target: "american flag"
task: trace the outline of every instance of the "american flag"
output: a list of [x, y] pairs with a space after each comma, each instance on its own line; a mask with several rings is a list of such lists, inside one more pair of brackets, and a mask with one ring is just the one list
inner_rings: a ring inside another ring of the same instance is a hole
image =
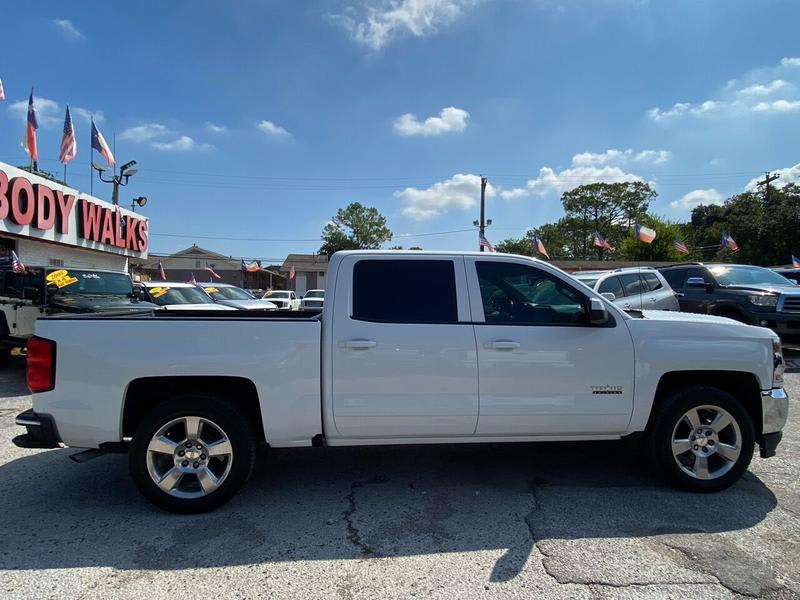
[[112, 152], [98, 128], [96, 126], [92, 118], [91, 122], [92, 140], [91, 145], [92, 149], [97, 150], [107, 161], [109, 167], [115, 165], [115, 159]]
[[726, 247], [735, 253], [739, 248], [735, 241], [727, 230], [724, 230], [722, 234], [722, 247]]
[[792, 266], [795, 268], [800, 268], [800, 258], [799, 260], [796, 256], [792, 255]]
[[683, 243], [680, 237], [676, 235], [674, 239], [674, 246], [677, 251], [681, 253], [688, 254], [689, 250], [687, 246]]
[[165, 281], [167, 280], [166, 274], [163, 265], [161, 261], [159, 261], [158, 266], [159, 273], [162, 280]]
[[495, 252], [495, 249], [493, 245], [487, 240], [483, 234], [479, 234], [479, 248], [481, 247], [485, 247], [490, 252]]
[[536, 249], [539, 253], [543, 255], [547, 258], [550, 259], [550, 258], [542, 241], [538, 234], [534, 234], [533, 239], [533, 243]]
[[77, 156], [77, 143], [69, 106], [67, 105], [66, 110], [62, 141], [61, 142], [59, 161], [66, 164]]
[[655, 239], [657, 235], [656, 231], [653, 229], [640, 224], [635, 224], [635, 234], [638, 239], [650, 245]]
[[215, 272], [211, 266], [208, 265], [203, 269], [209, 272], [214, 278], [218, 279], [222, 279], [222, 277]]
[[32, 161], [38, 161], [38, 150], [36, 129], [38, 129], [38, 123], [36, 115], [34, 103], [33, 88], [32, 88], [29, 100], [27, 116], [26, 133], [22, 144], [24, 149], [31, 157]]
[[13, 250], [12, 249], [11, 254], [12, 271], [15, 273], [24, 273], [26, 268], [25, 266]]
[[611, 252], [615, 252], [615, 247], [602, 236], [599, 231], [595, 231], [594, 236], [594, 244], [596, 247], [605, 249]]
[[294, 265], [291, 265], [288, 274], [289, 280], [294, 279], [296, 274], [295, 267]]
[[3, 87], [2, 80], [0, 80], [0, 101], [4, 101], [5, 99], [4, 89]]

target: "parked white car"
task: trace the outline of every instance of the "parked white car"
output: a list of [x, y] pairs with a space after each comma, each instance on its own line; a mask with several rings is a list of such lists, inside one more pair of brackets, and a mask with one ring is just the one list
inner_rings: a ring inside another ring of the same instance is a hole
[[268, 300], [274, 304], [280, 310], [299, 310], [301, 302], [294, 291], [288, 290], [273, 290], [267, 292], [262, 299]]
[[[93, 449], [75, 459], [80, 461], [104, 452], [128, 452], [131, 476], [143, 494], [158, 506], [176, 512], [204, 512], [225, 503], [245, 483], [253, 468], [259, 444], [275, 448], [452, 443], [594, 440], [641, 436], [651, 465], [676, 487], [705, 492], [722, 490], [737, 481], [748, 467], [757, 443], [764, 458], [774, 456], [788, 413], [788, 397], [782, 386], [784, 366], [780, 340], [772, 331], [713, 316], [655, 311], [629, 314], [549, 263], [510, 254], [382, 251], [352, 251], [333, 254], [329, 268], [330, 294], [321, 319], [276, 311], [253, 317], [241, 311], [203, 317], [189, 313], [154, 311], [127, 316], [79, 315], [40, 318], [28, 347], [28, 384], [33, 394], [33, 407], [16, 418], [27, 431], [13, 440], [18, 446], [48, 448], [63, 445]], [[110, 353], [109, 340], [120, 340]]]
[[660, 272], [652, 268], [647, 267], [635, 268], [622, 268], [609, 271], [589, 271], [572, 273], [573, 277], [604, 296], [625, 310], [631, 309], [640, 310], [665, 310], [679, 312], [680, 308], [679, 303], [674, 291]]
[[241, 310], [274, 310], [278, 307], [273, 303], [267, 300], [257, 298], [247, 291], [235, 285], [222, 283], [199, 283], [198, 285], [219, 304], [232, 307]]
[[142, 290], [141, 299], [157, 305], [163, 309], [171, 311], [194, 310], [205, 310], [234, 311], [238, 309], [217, 303], [208, 294], [195, 284], [180, 282], [148, 281], [139, 283]]
[[316, 289], [312, 290], [308, 290], [301, 300], [301, 309], [314, 312], [319, 312], [323, 310], [324, 304], [324, 299], [325, 291], [321, 289]]

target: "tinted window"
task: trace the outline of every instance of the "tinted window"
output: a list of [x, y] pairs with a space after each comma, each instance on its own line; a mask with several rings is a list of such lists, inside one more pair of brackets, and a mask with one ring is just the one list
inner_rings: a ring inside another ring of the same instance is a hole
[[685, 276], [686, 270], [684, 269], [674, 269], [662, 271], [662, 274], [666, 280], [673, 289], [679, 289], [683, 287], [683, 283], [685, 279], [684, 274]]
[[619, 277], [610, 277], [603, 281], [599, 287], [598, 290], [599, 293], [612, 293], [618, 298], [623, 297], [624, 293], [622, 285], [618, 278]]
[[34, 287], [38, 289], [41, 295], [43, 286], [43, 270], [39, 268], [26, 268], [25, 273], [15, 273], [10, 270], [2, 270], [2, 295], [7, 297], [22, 298], [24, 288], [29, 287]]
[[661, 281], [655, 273], [646, 273], [642, 275], [642, 276], [646, 285], [650, 291], [655, 291], [663, 288]]
[[353, 318], [370, 321], [412, 323], [451, 323], [458, 322], [454, 263], [450, 260], [361, 260], [355, 264], [353, 275]]
[[577, 323], [586, 321], [585, 297], [573, 287], [537, 268], [524, 265], [499, 262], [477, 262], [476, 265], [486, 323], [534, 324]]
[[634, 273], [630, 273], [628, 274], [624, 274], [620, 276], [621, 281], [627, 296], [633, 296], [648, 291], [642, 284], [642, 280], [640, 274]]
[[703, 279], [707, 283], [713, 283], [712, 279], [705, 269], [701, 268], [688, 268], [686, 276], [686, 280], [693, 277], [698, 277]]

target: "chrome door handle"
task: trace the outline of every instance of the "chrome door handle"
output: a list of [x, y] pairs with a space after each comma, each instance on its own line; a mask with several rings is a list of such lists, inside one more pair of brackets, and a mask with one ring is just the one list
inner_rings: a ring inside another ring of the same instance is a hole
[[630, 303], [627, 303], [627, 302], [623, 304], [624, 309], [625, 308], [629, 308], [631, 307]]
[[511, 350], [519, 348], [522, 345], [518, 342], [509, 340], [495, 340], [488, 344], [489, 348], [500, 350]]
[[355, 349], [366, 349], [374, 347], [377, 345], [377, 341], [362, 339], [354, 339], [340, 342], [339, 345], [340, 348]]
[[650, 298], [651, 303], [652, 302], [656, 302], [657, 300], [657, 298]]
[[680, 298], [684, 297], [685, 293], [675, 292], [675, 296]]

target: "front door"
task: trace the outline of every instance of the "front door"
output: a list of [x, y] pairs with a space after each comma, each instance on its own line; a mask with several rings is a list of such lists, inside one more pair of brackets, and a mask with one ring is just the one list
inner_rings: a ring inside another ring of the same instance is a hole
[[633, 345], [628, 329], [620, 316], [614, 317], [608, 325], [596, 326], [587, 323], [587, 296], [565, 278], [533, 264], [527, 265], [508, 259], [485, 260], [469, 257], [467, 261], [467, 275], [470, 282], [471, 300], [478, 349], [480, 412], [477, 436], [498, 436], [619, 434], [626, 430], [632, 413], [634, 364]]
[[376, 257], [350, 256], [341, 263], [335, 285], [332, 333], [326, 347], [332, 358], [331, 391], [334, 425], [340, 436], [347, 438], [408, 438], [473, 436], [478, 416], [477, 355], [467, 296], [463, 258], [446, 256], [393, 259], [377, 254]]

